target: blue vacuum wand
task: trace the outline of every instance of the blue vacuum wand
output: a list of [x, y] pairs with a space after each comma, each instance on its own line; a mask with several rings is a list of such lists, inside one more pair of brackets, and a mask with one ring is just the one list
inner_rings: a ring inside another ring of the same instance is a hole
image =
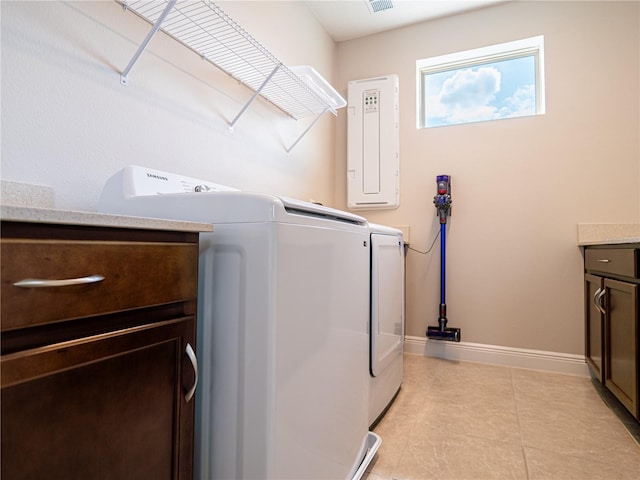
[[446, 225], [447, 217], [451, 215], [451, 177], [447, 175], [440, 175], [436, 177], [437, 185], [437, 193], [434, 197], [433, 202], [437, 210], [437, 215], [439, 216], [440, 228], [441, 256], [441, 274], [440, 278], [441, 296], [439, 309], [438, 326], [428, 326], [426, 334], [428, 338], [459, 342], [460, 340], [460, 328], [447, 328], [445, 291], [446, 243]]

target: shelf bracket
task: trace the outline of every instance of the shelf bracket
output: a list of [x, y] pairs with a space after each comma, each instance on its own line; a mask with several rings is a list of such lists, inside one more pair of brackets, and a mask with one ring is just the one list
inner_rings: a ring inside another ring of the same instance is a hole
[[276, 73], [280, 67], [279, 63], [270, 74], [266, 78], [260, 86], [254, 93], [252, 96], [243, 107], [240, 111], [230, 123], [230, 130], [232, 131], [234, 126], [242, 115], [253, 102]]
[[128, 84], [128, 74], [146, 48], [153, 37], [157, 32], [168, 15], [175, 5], [177, 0], [170, 0], [164, 10], [158, 18], [132, 58], [127, 66], [121, 74], [120, 84], [127, 86]]
[[289, 153], [316, 123], [320, 118], [323, 114], [329, 110], [327, 106], [313, 121], [296, 140], [289, 148], [285, 148], [286, 152]]

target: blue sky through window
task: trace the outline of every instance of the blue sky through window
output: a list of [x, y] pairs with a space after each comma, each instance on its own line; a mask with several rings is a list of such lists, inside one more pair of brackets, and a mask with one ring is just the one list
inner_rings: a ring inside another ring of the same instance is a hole
[[536, 59], [534, 54], [485, 64], [464, 67], [433, 73], [425, 73], [423, 85], [424, 89], [423, 95], [426, 100], [424, 125], [430, 127], [525, 116], [536, 115]]

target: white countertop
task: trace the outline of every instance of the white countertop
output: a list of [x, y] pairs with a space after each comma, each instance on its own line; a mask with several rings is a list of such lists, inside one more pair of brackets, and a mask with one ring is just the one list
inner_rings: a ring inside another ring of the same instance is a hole
[[191, 232], [210, 232], [214, 230], [212, 224], [141, 217], [126, 216], [79, 211], [61, 210], [50, 208], [29, 207], [25, 206], [1, 205], [0, 210], [0, 218], [4, 221], [10, 221], [75, 225], [107, 227], [165, 230]]
[[640, 224], [578, 224], [578, 246], [617, 244], [640, 243]]
[[0, 218], [4, 221], [9, 221], [107, 227], [179, 231], [190, 232], [213, 232], [213, 225], [205, 223], [119, 215], [82, 211], [55, 209], [55, 193], [51, 187], [1, 180], [0, 185]]

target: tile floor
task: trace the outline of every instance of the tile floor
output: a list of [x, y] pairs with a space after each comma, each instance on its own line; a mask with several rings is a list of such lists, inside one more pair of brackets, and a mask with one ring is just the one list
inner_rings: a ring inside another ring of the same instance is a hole
[[403, 385], [395, 402], [374, 430], [384, 441], [363, 478], [367, 480], [450, 479], [538, 479], [579, 480], [640, 479], [640, 447], [618, 418], [605, 404], [588, 378], [473, 363], [457, 362], [406, 354]]

